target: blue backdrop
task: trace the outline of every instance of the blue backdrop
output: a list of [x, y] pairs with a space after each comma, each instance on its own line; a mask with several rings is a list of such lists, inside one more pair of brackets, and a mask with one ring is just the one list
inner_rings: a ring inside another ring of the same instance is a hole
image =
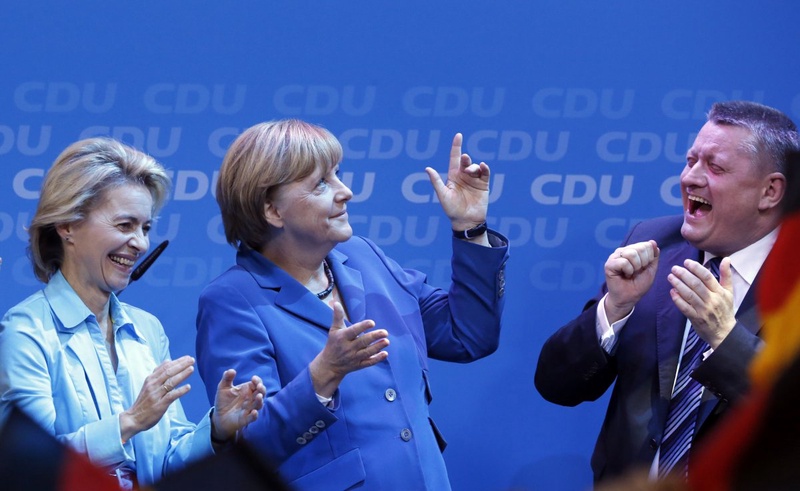
[[[636, 220], [680, 212], [678, 179], [686, 151], [712, 102], [740, 97], [773, 105], [800, 121], [800, 3], [788, 0], [675, 2], [605, 1], [457, 1], [129, 2], [61, 2], [5, 2], [0, 9], [0, 183], [0, 311], [4, 311], [38, 288], [26, 256], [26, 227], [34, 210], [43, 173], [66, 145], [86, 136], [111, 135], [152, 154], [173, 173], [174, 191], [151, 235], [153, 244], [168, 238], [172, 243], [148, 274], [125, 290], [123, 298], [159, 316], [172, 342], [172, 355], [194, 354], [196, 300], [203, 285], [233, 263], [234, 250], [226, 245], [213, 192], [217, 170], [228, 144], [247, 126], [274, 118], [297, 117], [328, 127], [344, 144], [343, 176], [355, 193], [350, 209], [354, 232], [371, 238], [404, 265], [425, 271], [433, 284], [448, 286], [450, 229], [422, 169], [430, 164], [444, 173], [452, 134], [463, 131], [466, 152], [492, 166], [492, 190], [489, 223], [512, 241], [503, 332], [498, 353], [471, 365], [433, 364], [433, 414], [450, 443], [445, 455], [455, 490], [585, 490], [590, 484], [589, 456], [606, 406], [603, 400], [569, 409], [552, 405], [540, 398], [532, 383], [539, 348], [548, 335], [576, 314], [602, 281], [602, 262]], [[194, 388], [183, 400], [187, 413], [196, 421], [208, 406], [197, 376], [191, 378]]]

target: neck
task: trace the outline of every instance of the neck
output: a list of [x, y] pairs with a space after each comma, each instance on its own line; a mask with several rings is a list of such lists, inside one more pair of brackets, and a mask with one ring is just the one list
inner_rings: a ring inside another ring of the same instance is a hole
[[323, 281], [325, 277], [322, 264], [330, 249], [322, 251], [312, 251], [293, 248], [285, 248], [276, 243], [267, 243], [259, 252], [265, 257], [298, 281], [305, 284], [316, 276], [320, 277]]
[[96, 289], [91, 289], [85, 288], [72, 272], [67, 268], [62, 268], [61, 270], [64, 277], [76, 293], [81, 300], [86, 306], [95, 316], [99, 322], [107, 320], [109, 313], [110, 293]]
[[304, 251], [302, 257], [297, 256], [297, 251], [286, 251], [275, 243], [267, 243], [259, 252], [265, 257], [274, 263], [281, 269], [312, 292], [316, 294], [324, 293], [321, 298], [325, 298], [330, 292], [329, 288], [333, 288], [334, 280], [329, 267], [325, 262], [325, 258], [330, 249], [318, 252]]

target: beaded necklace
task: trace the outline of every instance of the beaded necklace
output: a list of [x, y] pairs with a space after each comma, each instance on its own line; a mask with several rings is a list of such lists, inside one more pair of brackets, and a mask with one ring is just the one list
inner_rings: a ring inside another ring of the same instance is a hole
[[321, 300], [328, 296], [333, 290], [335, 283], [333, 275], [331, 269], [330, 269], [326, 260], [323, 260], [324, 271], [328, 280], [328, 284], [327, 288], [320, 292], [315, 295]]

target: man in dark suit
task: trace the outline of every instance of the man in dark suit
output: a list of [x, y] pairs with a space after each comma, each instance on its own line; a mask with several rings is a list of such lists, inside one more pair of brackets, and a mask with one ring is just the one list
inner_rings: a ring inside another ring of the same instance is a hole
[[[604, 267], [606, 280], [597, 296], [587, 303], [582, 314], [553, 334], [541, 349], [534, 384], [545, 399], [558, 404], [570, 406], [597, 399], [615, 384], [591, 461], [596, 483], [635, 468], [649, 468], [651, 477], [673, 474], [686, 478], [691, 447], [748, 388], [747, 366], [763, 342], [758, 337], [760, 325], [753, 299], [759, 269], [774, 244], [781, 215], [780, 203], [785, 193], [785, 152], [800, 148], [796, 125], [782, 112], [753, 102], [735, 101], [715, 104], [689, 151], [680, 182], [684, 214], [642, 222], [633, 228], [621, 246], [608, 257]], [[697, 387], [695, 408], [670, 409], [672, 399], [691, 392], [690, 387]], [[719, 268], [719, 281], [707, 267], [715, 257]], [[682, 450], [675, 450], [677, 434], [685, 431]], [[696, 358], [683, 351], [696, 345]]]

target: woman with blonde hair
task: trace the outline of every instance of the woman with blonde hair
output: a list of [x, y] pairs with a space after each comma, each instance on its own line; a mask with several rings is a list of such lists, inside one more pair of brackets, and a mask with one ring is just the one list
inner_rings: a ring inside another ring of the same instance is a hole
[[172, 361], [166, 334], [158, 319], [144, 311], [120, 301], [115, 294], [127, 286], [136, 261], [147, 252], [152, 219], [167, 197], [170, 181], [163, 167], [150, 157], [113, 139], [97, 138], [74, 142], [58, 157], [44, 179], [37, 210], [30, 227], [30, 254], [36, 276], [47, 285], [8, 311], [0, 322], [0, 411], [6, 412], [15, 404], [61, 441], [88, 456], [91, 462], [116, 475], [123, 490], [150, 484], [190, 462], [212, 453], [234, 439], [237, 431], [256, 419], [266, 390], [257, 375], [234, 387], [235, 370], [225, 370], [215, 391], [214, 406], [197, 426], [188, 421], [178, 400], [190, 390], [189, 385], [179, 385], [194, 371], [194, 358], [185, 356]]

